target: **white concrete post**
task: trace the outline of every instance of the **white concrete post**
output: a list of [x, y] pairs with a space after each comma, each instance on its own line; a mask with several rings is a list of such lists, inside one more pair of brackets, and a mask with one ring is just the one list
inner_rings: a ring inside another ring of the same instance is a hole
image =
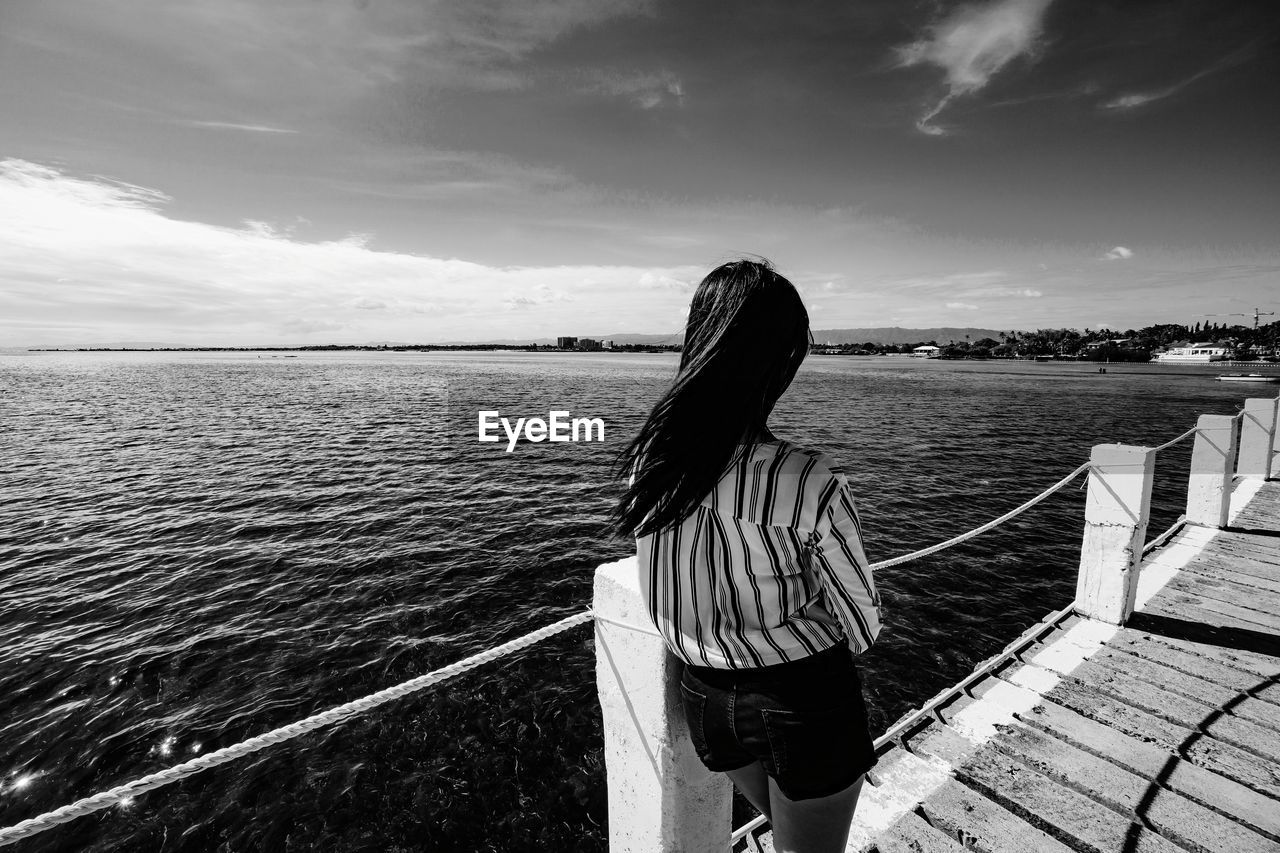
[[602, 708], [608, 794], [609, 853], [704, 853], [730, 850], [732, 785], [724, 774], [708, 772], [698, 759], [680, 709], [679, 670], [650, 622], [639, 588], [639, 569], [635, 557], [600, 566], [595, 573], [593, 609], [598, 618], [595, 623], [597, 687]]
[[1085, 524], [1075, 605], [1076, 612], [1083, 616], [1122, 626], [1132, 613], [1136, 596], [1138, 569], [1148, 523], [1155, 454], [1152, 449], [1114, 444], [1095, 445], [1092, 450], [1085, 511]]
[[1274, 398], [1246, 399], [1241, 420], [1240, 451], [1236, 472], [1238, 476], [1265, 479], [1269, 478], [1271, 469], [1271, 457], [1276, 437], [1276, 421], [1278, 400]]
[[1280, 461], [1277, 457], [1280, 457], [1280, 395], [1277, 398], [1277, 417], [1276, 426], [1274, 432], [1275, 434], [1273, 444], [1273, 471], [1275, 468], [1275, 463]]
[[1188, 523], [1217, 528], [1226, 527], [1230, 503], [1232, 476], [1236, 456], [1238, 431], [1236, 418], [1224, 415], [1201, 415], [1197, 422], [1197, 430], [1191, 459], [1186, 506], [1186, 519]]

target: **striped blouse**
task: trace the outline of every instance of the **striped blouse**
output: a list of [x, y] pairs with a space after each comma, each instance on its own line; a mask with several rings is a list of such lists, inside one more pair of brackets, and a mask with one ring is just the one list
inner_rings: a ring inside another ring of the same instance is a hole
[[722, 476], [713, 490], [681, 524], [637, 538], [640, 584], [651, 617], [670, 649], [688, 664], [726, 669], [753, 668], [800, 659], [846, 641], [855, 654], [867, 650], [880, 631], [880, 601], [862, 544], [860, 523], [845, 476], [827, 456], [780, 440], [755, 445]]

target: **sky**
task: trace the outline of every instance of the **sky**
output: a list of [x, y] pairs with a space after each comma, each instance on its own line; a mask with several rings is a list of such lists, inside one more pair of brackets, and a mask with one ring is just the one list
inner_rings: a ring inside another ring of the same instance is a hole
[[1250, 322], [1253, 308], [1280, 313], [1280, 17], [1268, 2], [996, 0], [968, 3], [871, 0], [712, 3], [646, 0], [6, 0], [0, 7], [0, 347], [130, 341], [201, 345], [429, 342], [679, 332], [693, 286], [714, 265], [743, 255], [767, 257], [802, 290], [814, 328], [973, 326], [1000, 329], [1134, 327], [1160, 322]]

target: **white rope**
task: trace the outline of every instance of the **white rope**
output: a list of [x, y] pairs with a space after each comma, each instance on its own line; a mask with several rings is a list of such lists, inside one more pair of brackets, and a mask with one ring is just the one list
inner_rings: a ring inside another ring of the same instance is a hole
[[181, 764], [83, 799], [0, 831], [1, 847], [171, 783], [278, 743], [345, 720], [350, 717], [453, 677], [476, 667], [520, 650], [590, 620], [593, 614], [588, 611], [568, 617], [525, 635], [405, 682], [260, 735], [238, 744], [220, 749]]
[[936, 553], [984, 533], [1022, 513], [1041, 502], [1067, 485], [1080, 474], [1091, 467], [1091, 463], [1084, 463], [1058, 482], [1023, 504], [997, 518], [966, 533], [924, 549], [891, 559], [871, 564], [871, 569], [876, 570], [894, 566]]
[[1175, 445], [1200, 431], [1198, 427], [1193, 427], [1177, 437], [1167, 442], [1152, 449], [1157, 452], [1168, 448]]
[[[74, 819], [131, 799], [136, 796], [273, 745], [339, 722], [458, 675], [471, 669], [520, 650], [594, 618], [638, 632], [657, 635], [652, 629], [603, 617], [586, 610], [540, 629], [421, 676], [244, 741], [83, 799], [0, 830], [0, 848]], [[1049, 488], [1007, 513], [959, 536], [906, 555], [872, 564], [872, 570], [892, 567], [939, 552], [982, 534], [1028, 510], [1059, 491], [1092, 465], [1085, 462]], [[1198, 431], [1194, 428], [1154, 450], [1161, 450]]]

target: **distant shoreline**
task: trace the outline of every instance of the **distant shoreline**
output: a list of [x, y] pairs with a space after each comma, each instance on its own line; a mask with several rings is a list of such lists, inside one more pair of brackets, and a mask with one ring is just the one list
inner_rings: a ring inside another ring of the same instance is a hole
[[26, 352], [273, 352], [330, 352], [353, 351], [389, 352], [424, 351], [514, 351], [537, 352], [650, 352], [679, 352], [680, 345], [632, 344], [620, 344], [607, 349], [584, 350], [534, 344], [524, 345], [490, 344], [415, 344], [411, 345], [316, 345], [294, 346], [199, 346], [177, 347], [28, 347]]

